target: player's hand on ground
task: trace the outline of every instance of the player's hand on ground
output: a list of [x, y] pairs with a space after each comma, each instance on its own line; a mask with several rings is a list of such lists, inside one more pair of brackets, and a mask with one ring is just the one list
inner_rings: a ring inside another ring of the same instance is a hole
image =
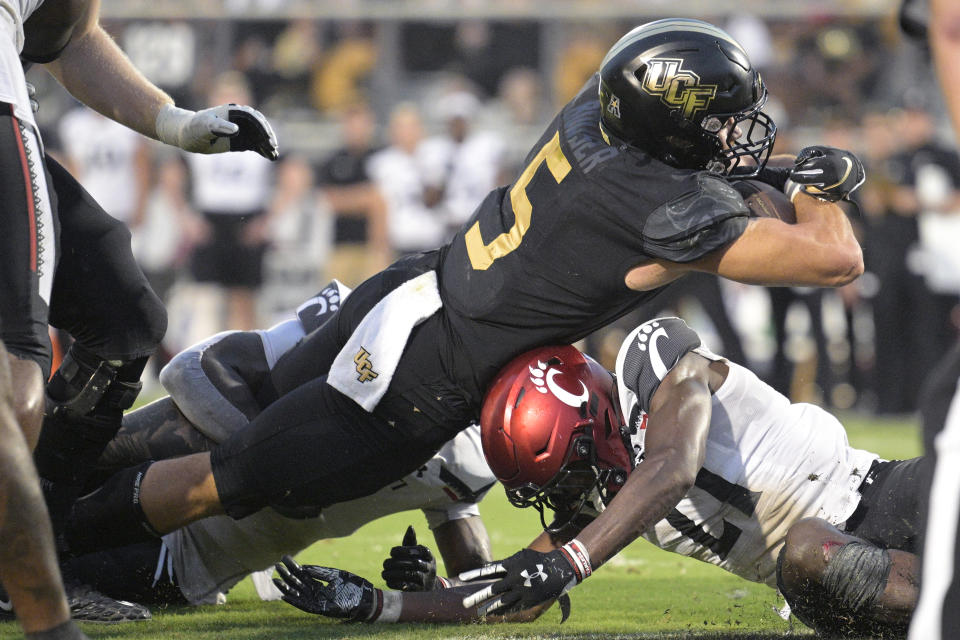
[[263, 114], [249, 106], [232, 104], [226, 104], [196, 112], [182, 109], [167, 103], [159, 112], [156, 121], [156, 132], [159, 140], [188, 151], [207, 154], [251, 150], [270, 160], [275, 160], [279, 157], [277, 140], [271, 126]]
[[275, 567], [281, 579], [274, 578], [273, 582], [281, 592], [283, 600], [305, 612], [336, 618], [357, 621], [367, 620], [373, 615], [377, 600], [377, 591], [370, 582], [349, 572], [338, 569], [311, 565], [301, 566], [289, 556], [285, 556]]
[[460, 574], [460, 580], [467, 583], [492, 579], [497, 581], [463, 599], [464, 608], [476, 608], [478, 615], [482, 617], [492, 614], [505, 614], [521, 611], [557, 598], [581, 581], [574, 566], [563, 551], [559, 549], [546, 553], [525, 549], [504, 560], [496, 562]]
[[405, 591], [427, 591], [446, 587], [444, 580], [436, 575], [436, 561], [429, 548], [418, 544], [414, 528], [410, 524], [405, 533], [401, 545], [392, 547], [390, 557], [384, 560], [383, 565], [382, 577], [390, 588]]
[[846, 197], [860, 186], [865, 180], [865, 170], [859, 158], [851, 152], [827, 146], [810, 146], [801, 150], [796, 159], [795, 164], [784, 189], [792, 201], [798, 189], [808, 194], [823, 200], [835, 202]]

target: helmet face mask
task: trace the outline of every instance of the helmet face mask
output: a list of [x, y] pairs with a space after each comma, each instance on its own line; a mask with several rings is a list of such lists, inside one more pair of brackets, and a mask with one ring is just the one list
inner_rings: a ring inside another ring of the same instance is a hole
[[[752, 68], [742, 47], [721, 29], [702, 21], [687, 19], [667, 19], [641, 25], [620, 39], [607, 54], [600, 68], [601, 130], [643, 150], [671, 166], [728, 174], [736, 169], [739, 175], [756, 175], [765, 164], [773, 145], [777, 128], [771, 118], [761, 111], [767, 96], [760, 74]], [[727, 146], [718, 134], [730, 120], [742, 133], [742, 141], [731, 141]]]
[[[509, 500], [515, 506], [537, 510], [545, 530], [556, 532], [568, 524], [589, 504], [601, 510], [625, 482], [633, 461], [621, 430], [623, 421], [615, 395], [615, 385], [611, 374], [572, 346], [540, 348], [520, 356], [503, 368], [486, 394], [481, 415], [481, 439], [488, 464], [504, 486]], [[548, 526], [547, 510], [555, 512], [552, 525]]]
[[[557, 474], [541, 487], [529, 482], [506, 490], [507, 498], [513, 506], [521, 508], [533, 507], [539, 514], [542, 526], [550, 533], [558, 533], [575, 519], [589, 503], [600, 503], [593, 506], [600, 508], [607, 505], [615, 493], [611, 488], [618, 489], [625, 482], [626, 474], [621, 469], [602, 468], [597, 460], [592, 438], [588, 432], [584, 432], [574, 439], [566, 460]], [[548, 524], [548, 510], [553, 513], [552, 524]], [[614, 475], [622, 476], [613, 479]]]

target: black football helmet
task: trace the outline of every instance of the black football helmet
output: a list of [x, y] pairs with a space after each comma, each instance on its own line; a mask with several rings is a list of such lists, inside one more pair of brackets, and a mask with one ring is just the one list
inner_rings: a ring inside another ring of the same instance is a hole
[[[768, 94], [759, 74], [751, 65], [743, 48], [727, 32], [700, 20], [675, 18], [651, 22], [637, 27], [621, 38], [607, 53], [600, 67], [601, 127], [604, 133], [636, 146], [671, 166], [692, 169], [705, 169], [719, 174], [757, 175], [771, 152], [777, 129], [771, 118], [761, 111]], [[725, 147], [719, 133], [725, 129], [740, 128], [740, 137]]]

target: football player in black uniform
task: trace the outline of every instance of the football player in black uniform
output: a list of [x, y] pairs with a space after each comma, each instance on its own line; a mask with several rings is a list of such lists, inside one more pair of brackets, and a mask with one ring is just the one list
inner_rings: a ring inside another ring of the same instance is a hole
[[[68, 539], [77, 552], [138, 541], [147, 535], [164, 533], [199, 518], [224, 512], [238, 518], [269, 505], [308, 514], [333, 503], [365, 495], [416, 468], [477, 415], [486, 385], [509, 358], [540, 344], [576, 341], [650, 299], [660, 287], [690, 271], [703, 271], [749, 283], [835, 286], [854, 280], [862, 271], [862, 254], [846, 218], [836, 203], [864, 180], [860, 162], [848, 152], [822, 147], [804, 149], [792, 171], [764, 170], [776, 126], [762, 110], [767, 91], [741, 46], [722, 30], [698, 20], [668, 19], [639, 26], [613, 45], [596, 76], [560, 112], [527, 157], [526, 165], [512, 184], [492, 191], [451, 243], [435, 251], [405, 258], [360, 285], [335, 316], [280, 359], [270, 379], [280, 400], [212, 451], [123, 471], [74, 506]], [[790, 189], [798, 216], [795, 226], [771, 219], [750, 219], [743, 199], [726, 183], [727, 174], [757, 175]], [[256, 472], [266, 466], [276, 471], [268, 476]]]
[[[12, 375], [14, 410], [29, 447], [36, 446], [35, 460], [56, 532], [83, 481], [82, 476], [120, 426], [122, 412], [132, 404], [140, 388], [139, 378], [146, 362], [167, 328], [165, 310], [132, 257], [129, 231], [101, 208], [64, 168], [44, 153], [31, 109], [28, 89], [18, 60], [41, 64], [80, 101], [140, 133], [187, 150], [208, 153], [252, 149], [275, 159], [277, 142], [264, 117], [248, 107], [227, 105], [199, 112], [177, 109], [172, 99], [141, 75], [99, 24], [99, 0], [3, 2], [5, 16], [0, 53], [3, 66], [0, 141], [0, 182], [4, 189], [6, 212], [0, 219], [0, 321], [0, 336], [7, 347]], [[21, 554], [27, 543], [38, 549], [47, 538], [41, 531], [14, 532], [13, 524], [37, 521], [27, 500], [14, 504], [7, 491], [1, 491], [5, 510], [19, 511], [4, 524], [8, 538], [0, 547], [0, 563], [16, 609], [29, 619], [33, 608], [18, 583], [38, 584], [52, 562], [52, 550], [25, 563], [21, 556], [7, 561], [7, 554]], [[73, 618], [100, 621], [148, 618], [147, 610], [117, 603], [65, 581]], [[52, 361], [47, 322], [70, 333], [76, 340], [47, 385]], [[29, 577], [23, 578], [17, 566], [29, 564]]]

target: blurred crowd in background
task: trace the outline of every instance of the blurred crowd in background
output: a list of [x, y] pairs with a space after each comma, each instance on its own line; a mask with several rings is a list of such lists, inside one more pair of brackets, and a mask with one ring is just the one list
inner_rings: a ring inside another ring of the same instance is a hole
[[[629, 28], [648, 19], [591, 23], [537, 20], [356, 21], [301, 18], [185, 21], [126, 17], [104, 23], [138, 67], [185, 107], [198, 108], [225, 102], [251, 103], [265, 113], [277, 129], [283, 157], [273, 164], [249, 152], [241, 157], [179, 155], [80, 107], [45, 75], [31, 72], [43, 104], [38, 116], [47, 143], [109, 213], [130, 225], [137, 258], [169, 308], [168, 355], [216, 331], [267, 326], [334, 277], [353, 287], [403, 254], [436, 247], [448, 240], [492, 187], [511, 181], [528, 150], [557, 111], [595, 71], [608, 47]], [[714, 350], [748, 365], [794, 399], [883, 414], [903, 414], [917, 410], [919, 386], [930, 367], [955, 340], [960, 322], [960, 164], [924, 47], [902, 36], [895, 15], [815, 15], [777, 19], [746, 15], [699, 16], [726, 28], [744, 45], [772, 95], [766, 109], [780, 129], [775, 153], [794, 153], [807, 144], [820, 143], [851, 149], [863, 157], [869, 176], [851, 209], [864, 249], [868, 273], [842, 290], [761, 289], [696, 275], [678, 282], [641, 315], [676, 312], [696, 327]], [[588, 350], [611, 368], [623, 332], [640, 319], [636, 315], [586, 341]]]

